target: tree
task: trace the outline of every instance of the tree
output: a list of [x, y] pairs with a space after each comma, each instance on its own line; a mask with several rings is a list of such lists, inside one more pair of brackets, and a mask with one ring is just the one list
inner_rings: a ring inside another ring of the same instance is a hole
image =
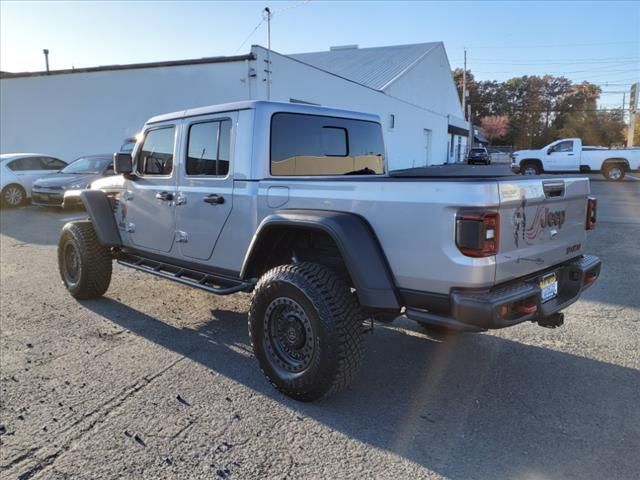
[[481, 124], [480, 129], [491, 144], [496, 140], [504, 137], [508, 130], [509, 120], [507, 115], [499, 115], [494, 116], [488, 116], [482, 117], [480, 122]]

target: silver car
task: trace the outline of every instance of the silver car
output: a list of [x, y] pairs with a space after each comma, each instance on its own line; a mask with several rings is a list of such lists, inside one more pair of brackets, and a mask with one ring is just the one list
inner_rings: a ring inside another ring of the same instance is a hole
[[67, 166], [67, 162], [48, 155], [36, 153], [15, 153], [0, 155], [0, 182], [1, 200], [2, 206], [11, 207], [17, 207], [26, 203], [31, 196], [32, 184], [36, 179], [56, 173], [61, 169]]

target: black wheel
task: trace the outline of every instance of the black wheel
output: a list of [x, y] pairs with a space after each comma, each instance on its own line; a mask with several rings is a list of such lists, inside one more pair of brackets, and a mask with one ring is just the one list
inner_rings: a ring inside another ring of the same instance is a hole
[[620, 164], [609, 164], [604, 167], [603, 171], [603, 175], [607, 180], [614, 181], [621, 181], [625, 176], [625, 167]]
[[58, 264], [61, 277], [65, 286], [72, 296], [78, 299], [88, 299], [100, 297], [105, 293], [109, 286], [112, 273], [112, 258], [108, 247], [102, 246], [99, 242], [91, 221], [68, 222], [62, 230], [58, 244]]
[[262, 370], [269, 381], [284, 394], [301, 401], [312, 401], [346, 387], [358, 371], [362, 357], [362, 325], [365, 317], [355, 297], [343, 279], [324, 266], [312, 263], [302, 263], [277, 267], [263, 274], [255, 288], [249, 312], [249, 332], [253, 349]]
[[521, 171], [522, 175], [528, 175], [526, 176], [535, 175], [540, 175], [541, 171], [542, 171], [538, 163], [534, 162], [523, 162], [521, 165]]
[[1, 196], [1, 200], [2, 206], [11, 208], [15, 208], [21, 206], [26, 203], [27, 197], [26, 193], [23, 187], [17, 184], [10, 184], [5, 187], [2, 191]]

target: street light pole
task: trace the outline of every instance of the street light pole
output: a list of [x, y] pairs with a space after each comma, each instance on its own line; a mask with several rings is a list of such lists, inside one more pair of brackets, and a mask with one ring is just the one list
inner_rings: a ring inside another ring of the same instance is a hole
[[48, 60], [49, 50], [47, 49], [43, 49], [43, 53], [45, 57], [46, 71], [48, 75], [50, 71], [49, 64], [49, 58]]

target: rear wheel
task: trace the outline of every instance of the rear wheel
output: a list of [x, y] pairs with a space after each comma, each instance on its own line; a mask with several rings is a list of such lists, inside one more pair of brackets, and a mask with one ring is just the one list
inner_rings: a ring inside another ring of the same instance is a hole
[[609, 164], [604, 167], [603, 171], [603, 175], [607, 180], [614, 181], [619, 181], [623, 179], [625, 175], [625, 169], [623, 165], [619, 164]]
[[539, 165], [535, 162], [523, 162], [521, 165], [521, 171], [522, 175], [528, 175], [526, 176], [535, 175], [540, 175], [541, 171], [542, 171]]
[[64, 226], [58, 244], [58, 258], [59, 270], [63, 283], [72, 296], [78, 299], [88, 299], [100, 297], [105, 293], [109, 286], [112, 273], [112, 259], [109, 249], [100, 244], [91, 221], [70, 222]]
[[2, 191], [2, 195], [1, 200], [2, 206], [13, 208], [18, 207], [22, 205], [26, 202], [27, 196], [25, 191], [22, 186], [15, 184], [10, 184], [5, 187]]
[[277, 389], [296, 400], [312, 401], [346, 387], [358, 371], [362, 357], [362, 324], [365, 317], [354, 295], [343, 279], [324, 266], [313, 263], [300, 263], [276, 267], [264, 274], [256, 285], [249, 312], [249, 332], [254, 353], [265, 376]]

